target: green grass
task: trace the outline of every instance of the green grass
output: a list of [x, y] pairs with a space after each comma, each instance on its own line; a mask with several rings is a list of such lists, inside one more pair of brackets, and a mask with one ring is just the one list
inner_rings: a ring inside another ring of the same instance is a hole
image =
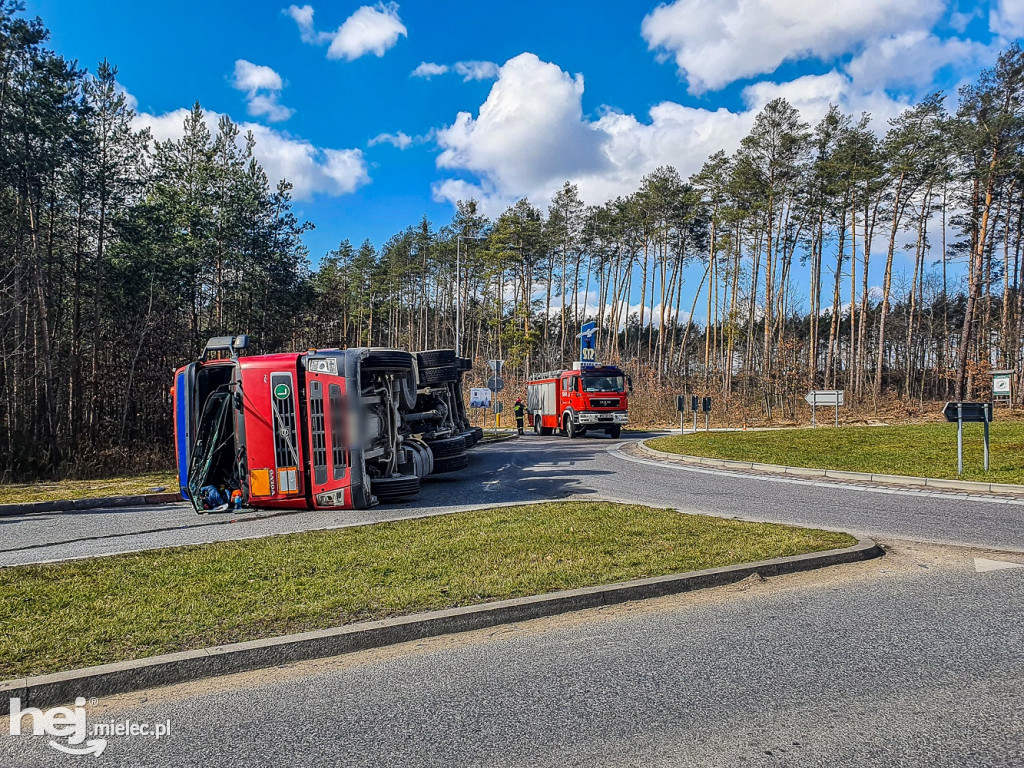
[[121, 477], [98, 480], [68, 480], [20, 484], [0, 484], [0, 504], [21, 503], [56, 500], [106, 497], [145, 494], [157, 487], [163, 487], [168, 491], [177, 491], [178, 479], [175, 472], [160, 472], [128, 477]]
[[[705, 457], [828, 469], [941, 478], [957, 478], [956, 445], [956, 425], [948, 423], [879, 427], [850, 427], [744, 432], [718, 432], [658, 438], [647, 442], [651, 447], [664, 451]], [[995, 422], [990, 425], [991, 447], [990, 473], [983, 472], [983, 424], [964, 425], [964, 479], [1015, 484], [1024, 483], [1024, 422]]]
[[622, 504], [568, 502], [493, 509], [470, 513], [260, 539], [192, 546], [62, 563], [0, 569], [0, 679], [38, 674], [398, 615], [849, 546], [855, 541], [850, 535], [780, 525], [747, 523]]

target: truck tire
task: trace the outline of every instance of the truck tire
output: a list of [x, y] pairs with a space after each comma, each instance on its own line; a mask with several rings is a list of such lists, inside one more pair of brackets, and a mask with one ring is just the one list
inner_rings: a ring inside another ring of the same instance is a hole
[[576, 426], [571, 417], [568, 413], [563, 416], [563, 434], [571, 439], [575, 439], [578, 435], [578, 431]]
[[416, 495], [420, 489], [420, 479], [414, 475], [395, 475], [388, 477], [375, 478], [371, 480], [371, 490], [381, 503], [385, 503], [399, 500]]
[[614, 439], [619, 439], [621, 432], [621, 426], [619, 425], [608, 428], [608, 434]]
[[475, 445], [477, 441], [477, 437], [475, 432], [471, 430], [466, 430], [459, 434], [465, 440], [466, 448], [469, 449]]
[[452, 456], [463, 453], [467, 447], [465, 439], [460, 435], [436, 440], [427, 441], [427, 444], [433, 454], [435, 461], [439, 459]]
[[420, 368], [431, 368], [454, 365], [459, 362], [454, 349], [439, 349], [419, 352], [415, 355]]
[[459, 375], [458, 369], [453, 365], [445, 365], [445, 366], [425, 368], [420, 366], [419, 373], [419, 385], [434, 386], [456, 381]]
[[434, 470], [433, 475], [442, 474], [456, 471], [467, 468], [469, 464], [468, 454], [463, 453], [439, 459], [435, 459]]
[[364, 371], [385, 371], [406, 372], [414, 369], [414, 359], [411, 353], [399, 350], [387, 349], [370, 349], [360, 365]]
[[468, 371], [472, 370], [473, 362], [471, 358], [459, 358], [459, 366], [462, 371]]
[[471, 429], [475, 436], [475, 442], [478, 443], [482, 440], [484, 436], [484, 432], [483, 428], [474, 426]]

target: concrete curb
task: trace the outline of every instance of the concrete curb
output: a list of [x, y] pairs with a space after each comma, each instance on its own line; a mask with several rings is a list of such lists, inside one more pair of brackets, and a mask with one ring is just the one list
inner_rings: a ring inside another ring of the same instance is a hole
[[171, 503], [183, 500], [178, 492], [159, 493], [99, 498], [89, 498], [73, 500], [61, 500], [34, 502], [18, 504], [0, 504], [0, 517], [51, 512], [60, 512], [84, 510], [97, 508], [138, 506]]
[[454, 633], [470, 631], [564, 613], [736, 583], [752, 575], [776, 576], [870, 559], [884, 554], [874, 540], [864, 539], [851, 547], [687, 573], [577, 589], [388, 619], [190, 651], [0, 682], [0, 715], [9, 714], [10, 697], [20, 697], [22, 706], [50, 707], [74, 700], [77, 696], [96, 697], [331, 656]]
[[1024, 496], [1024, 485], [979, 482], [860, 472], [832, 470], [709, 458], [666, 452], [651, 448], [642, 440], [636, 443], [641, 451], [653, 457], [684, 463], [715, 468], [751, 470], [771, 473], [805, 477], [825, 477], [850, 481], [925, 487], [938, 489], [1004, 495]]

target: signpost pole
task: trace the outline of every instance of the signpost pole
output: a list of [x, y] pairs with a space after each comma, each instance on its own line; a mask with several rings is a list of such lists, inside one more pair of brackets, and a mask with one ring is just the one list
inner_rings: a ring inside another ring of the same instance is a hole
[[684, 425], [683, 421], [684, 417], [684, 413], [680, 410], [680, 434], [683, 435], [684, 433]]
[[709, 414], [706, 410], [705, 413], [705, 432], [709, 431]]
[[693, 432], [696, 433], [697, 429], [697, 412], [695, 409], [693, 412]]
[[963, 474], [963, 424], [962, 403], [957, 403], [957, 422], [958, 426], [957, 433], [957, 449], [958, 471], [958, 476]]
[[989, 470], [990, 459], [989, 440], [989, 423], [988, 412], [986, 408], [984, 424], [984, 470], [986, 474]]
[[812, 428], [816, 428], [816, 406], [812, 400]]
[[840, 408], [839, 403], [837, 398], [837, 400], [835, 410], [835, 427], [838, 428], [839, 424], [838, 420], [839, 406]]

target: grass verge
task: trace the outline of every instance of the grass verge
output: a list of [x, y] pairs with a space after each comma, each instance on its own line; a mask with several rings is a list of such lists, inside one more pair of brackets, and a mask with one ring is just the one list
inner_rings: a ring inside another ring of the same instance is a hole
[[243, 541], [215, 543], [62, 563], [0, 569], [0, 679], [50, 672], [393, 616], [850, 546], [856, 539], [846, 534], [777, 525], [740, 522], [641, 506], [606, 503], [568, 502], [491, 509], [469, 513]]
[[[669, 436], [648, 441], [648, 445], [661, 451], [715, 458], [837, 470], [956, 479], [956, 424], [941, 423], [877, 427], [848, 427], [748, 432], [715, 432], [683, 436]], [[1024, 464], [1019, 460], [1024, 451], [1024, 422], [994, 422], [990, 427], [991, 449], [991, 469], [987, 474], [983, 470], [983, 424], [964, 424], [964, 474], [961, 479], [1001, 483], [1024, 484]]]
[[162, 487], [169, 491], [177, 491], [178, 483], [177, 475], [172, 472], [160, 472], [127, 477], [120, 477], [97, 480], [71, 480], [18, 484], [0, 484], [0, 504], [27, 503], [31, 502], [136, 495], [152, 492], [153, 488]]

